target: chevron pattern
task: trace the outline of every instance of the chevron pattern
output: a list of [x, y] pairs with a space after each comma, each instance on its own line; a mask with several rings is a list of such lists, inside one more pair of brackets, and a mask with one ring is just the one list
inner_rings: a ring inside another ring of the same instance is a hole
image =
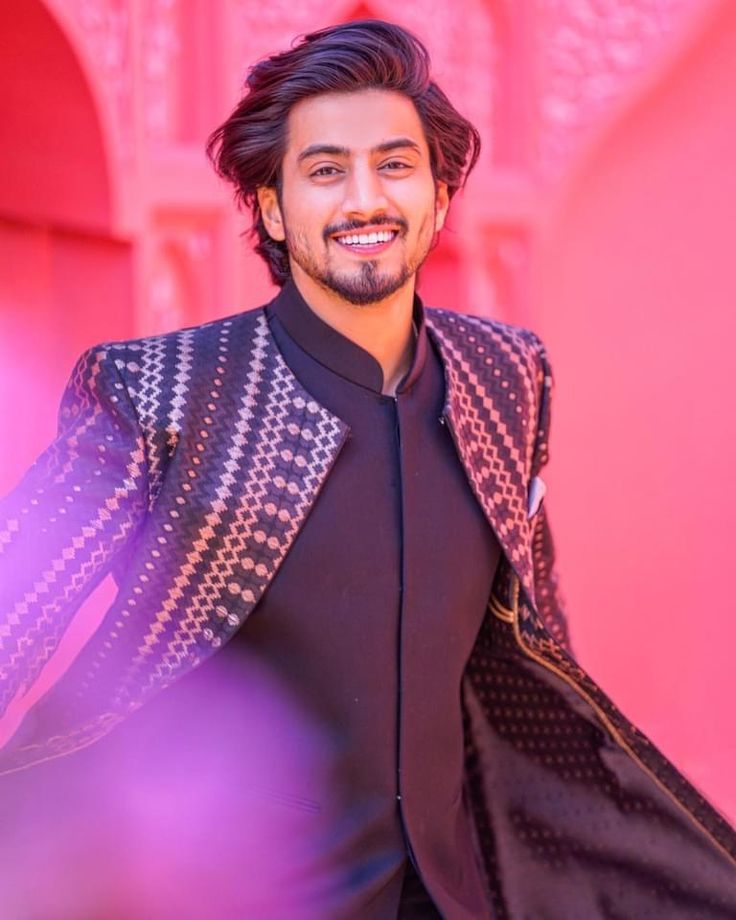
[[456, 445], [476, 495], [532, 602], [534, 598], [534, 582], [527, 511], [527, 492], [535, 443], [536, 426], [540, 403], [540, 378], [533, 362], [534, 337], [528, 331], [492, 321], [432, 309], [428, 327], [442, 351], [448, 381], [445, 413], [454, 434]]

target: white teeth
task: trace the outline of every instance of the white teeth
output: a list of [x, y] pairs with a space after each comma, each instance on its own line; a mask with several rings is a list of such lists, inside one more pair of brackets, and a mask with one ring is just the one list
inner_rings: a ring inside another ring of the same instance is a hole
[[342, 244], [353, 245], [367, 245], [390, 241], [395, 235], [395, 231], [382, 231], [365, 234], [351, 234], [338, 238]]

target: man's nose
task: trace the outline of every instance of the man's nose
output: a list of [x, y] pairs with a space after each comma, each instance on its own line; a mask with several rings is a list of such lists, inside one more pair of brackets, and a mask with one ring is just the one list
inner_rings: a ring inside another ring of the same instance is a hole
[[357, 164], [351, 169], [345, 189], [345, 196], [343, 202], [343, 210], [346, 216], [355, 218], [359, 217], [364, 219], [378, 213], [387, 211], [388, 202], [380, 176], [374, 168], [367, 164]]

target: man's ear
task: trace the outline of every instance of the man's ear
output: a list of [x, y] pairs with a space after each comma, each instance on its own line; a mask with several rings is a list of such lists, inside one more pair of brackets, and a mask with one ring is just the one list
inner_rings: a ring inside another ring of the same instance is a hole
[[435, 222], [435, 232], [438, 233], [444, 225], [449, 208], [450, 201], [447, 183], [443, 181], [436, 181]]
[[267, 186], [262, 186], [257, 189], [257, 198], [263, 220], [266, 230], [271, 238], [276, 241], [285, 241], [285, 232], [282, 214], [277, 192], [275, 187]]

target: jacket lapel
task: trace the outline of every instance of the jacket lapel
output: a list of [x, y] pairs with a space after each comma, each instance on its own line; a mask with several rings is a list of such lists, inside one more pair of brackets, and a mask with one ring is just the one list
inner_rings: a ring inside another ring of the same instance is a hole
[[443, 310], [427, 309], [427, 327], [442, 356], [446, 380], [445, 417], [470, 484], [498, 540], [509, 565], [517, 576], [530, 602], [534, 605], [534, 592], [530, 526], [527, 517], [527, 494], [534, 437], [536, 396], [530, 372], [521, 360], [519, 344], [513, 341], [513, 330], [472, 317], [460, 316]]
[[[155, 453], [160, 492], [132, 555], [126, 559], [119, 592], [100, 627], [57, 683], [27, 714], [24, 725], [0, 763], [0, 773], [65, 754], [93, 742], [169, 684], [203, 662], [232, 637], [257, 604], [287, 554], [346, 439], [349, 427], [313, 399], [286, 365], [271, 334], [262, 309], [148, 342], [160, 352], [156, 360], [136, 363], [135, 391], [148, 394], [156, 409], [156, 423], [150, 430], [149, 457]], [[166, 419], [169, 423], [165, 445], [157, 435]], [[176, 373], [159, 374], [163, 366], [176, 369]], [[185, 365], [182, 361], [184, 351], [191, 357]]]
[[[210, 431], [199, 432], [200, 425], [185, 425], [200, 437], [196, 444], [182, 443], [178, 448], [183, 455], [198, 458], [200, 474], [190, 480], [186, 468], [169, 471], [166, 502], [187, 510], [187, 526], [179, 525], [184, 536], [164, 566], [154, 557], [160, 535], [158, 527], [153, 527], [138, 556], [153, 573], [147, 580], [149, 616], [141, 619], [142, 629], [130, 632], [129, 646], [135, 650], [118, 693], [118, 706], [131, 694], [138, 696], [166, 683], [208, 657], [230, 639], [254, 609], [287, 554], [347, 437], [348, 425], [316, 402], [287, 366], [278, 349], [263, 311], [254, 311], [232, 320], [229, 340], [233, 347], [221, 390], [229, 405], [221, 420], [213, 413], [204, 420]], [[191, 402], [198, 408], [200, 384]]]

